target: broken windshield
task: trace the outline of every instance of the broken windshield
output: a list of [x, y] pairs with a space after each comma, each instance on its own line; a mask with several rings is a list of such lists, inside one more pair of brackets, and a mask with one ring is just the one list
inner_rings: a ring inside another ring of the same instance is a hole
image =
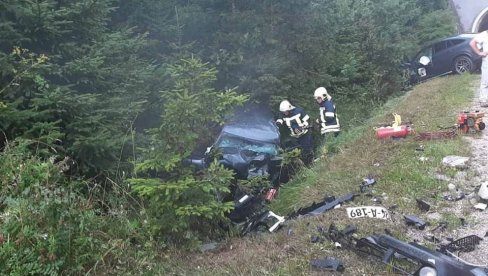
[[227, 148], [231, 148], [239, 150], [249, 150], [258, 153], [266, 153], [274, 156], [278, 154], [278, 148], [276, 144], [267, 143], [259, 142], [253, 140], [249, 140], [227, 134], [223, 134], [219, 139], [216, 144], [218, 148], [222, 148], [223, 149]]

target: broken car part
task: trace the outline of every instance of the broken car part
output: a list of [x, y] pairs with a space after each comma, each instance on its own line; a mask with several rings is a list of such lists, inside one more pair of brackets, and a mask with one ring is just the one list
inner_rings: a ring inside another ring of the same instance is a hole
[[333, 198], [335, 199], [331, 201], [324, 200], [324, 201], [317, 203], [314, 202], [312, 205], [304, 208], [300, 208], [300, 209], [288, 215], [288, 219], [302, 215], [309, 215], [313, 216], [321, 214], [335, 208], [337, 206], [349, 201], [351, 201], [359, 194], [355, 193], [350, 193], [336, 199], [335, 198], [336, 197], [329, 197], [329, 200]]
[[241, 234], [244, 235], [254, 231], [262, 231], [266, 230], [270, 232], [274, 232], [285, 220], [285, 218], [277, 215], [271, 211], [262, 211], [264, 207], [263, 198], [245, 194], [235, 202], [234, 210], [229, 215], [230, 220], [241, 227]]
[[341, 260], [331, 257], [326, 257], [328, 258], [320, 259], [315, 259], [310, 262], [311, 266], [316, 270], [334, 271], [343, 272], [344, 270], [343, 262]]
[[[488, 268], [477, 266], [461, 262], [454, 258], [440, 252], [434, 251], [415, 243], [407, 243], [394, 238], [389, 235], [374, 235], [358, 239], [353, 235], [356, 230], [355, 226], [347, 227], [342, 231], [337, 231], [336, 227], [332, 225], [328, 228], [330, 233], [334, 233], [332, 237], [346, 247], [354, 250], [358, 253], [378, 258], [384, 263], [390, 266], [396, 271], [405, 275], [424, 276], [488, 276]], [[398, 260], [403, 260], [410, 265], [402, 266], [404, 262]], [[408, 271], [412, 269], [412, 265], [415, 265], [413, 272]]]
[[357, 197], [357, 194], [355, 193], [349, 193], [331, 202], [326, 203], [326, 204], [315, 209], [307, 214], [307, 215], [311, 215], [313, 216], [321, 214], [328, 211], [345, 202], [353, 200], [356, 195]]
[[446, 200], [449, 201], [458, 201], [464, 198], [465, 196], [464, 192], [460, 191], [457, 191], [454, 196], [450, 194], [446, 194], [442, 197]]
[[278, 189], [279, 188], [272, 188], [270, 189], [266, 192], [265, 199], [267, 202], [271, 202], [275, 197], [277, 193]]
[[441, 246], [441, 252], [446, 252], [446, 250], [452, 252], [470, 252], [474, 250], [475, 250], [476, 245], [478, 245], [483, 239], [475, 235], [471, 235], [464, 237], [450, 243], [444, 246]]
[[360, 192], [363, 192], [368, 188], [376, 184], [376, 180], [374, 178], [370, 177], [365, 177], [367, 178], [363, 178], [363, 180], [360, 186]]
[[245, 235], [249, 233], [254, 232], [264, 231], [273, 232], [279, 228], [285, 220], [285, 218], [281, 216], [277, 215], [271, 211], [266, 211], [252, 218], [247, 222], [244, 225], [241, 232], [242, 235]]
[[[440, 252], [434, 251], [415, 243], [407, 243], [396, 239], [387, 235], [376, 235], [356, 240], [356, 249], [361, 253], [365, 253], [380, 259], [384, 263], [390, 266], [399, 272], [406, 275], [425, 276], [466, 276], [470, 275], [475, 276], [488, 276], [488, 270], [483, 267], [479, 267], [463, 263], [451, 257]], [[395, 261], [402, 255], [406, 261], [416, 266], [414, 272], [408, 271], [408, 266], [402, 267], [400, 262]]]
[[422, 211], [429, 211], [431, 206], [431, 204], [426, 201], [422, 199], [416, 199], [417, 205]]
[[231, 221], [235, 223], [241, 223], [247, 221], [258, 213], [262, 212], [264, 205], [262, 198], [257, 196], [250, 195], [244, 194], [243, 196], [239, 197], [239, 199], [234, 202], [234, 209], [228, 216]]
[[362, 206], [358, 207], [350, 207], [346, 208], [346, 212], [347, 212], [349, 218], [358, 218], [362, 217], [377, 218], [381, 219], [388, 220], [390, 219], [390, 215], [387, 209], [383, 207], [375, 206]]
[[426, 222], [419, 218], [413, 215], [404, 215], [404, 218], [407, 225], [412, 225], [416, 226], [419, 230], [423, 230], [427, 224]]

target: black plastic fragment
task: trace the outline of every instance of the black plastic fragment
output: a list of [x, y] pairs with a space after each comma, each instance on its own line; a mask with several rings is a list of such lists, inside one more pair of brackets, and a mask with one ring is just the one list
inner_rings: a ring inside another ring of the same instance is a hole
[[441, 248], [441, 251], [446, 250], [453, 252], [459, 251], [460, 252], [470, 252], [475, 250], [476, 245], [478, 245], [482, 239], [476, 235], [470, 235], [465, 237], [464, 237], [454, 241], [450, 243], [443, 248]]
[[465, 196], [464, 192], [462, 192], [458, 193], [454, 198], [452, 195], [444, 195], [444, 197], [443, 198], [448, 201], [458, 201], [464, 198]]
[[324, 239], [322, 237], [318, 236], [312, 236], [311, 239], [311, 243], [320, 243], [324, 241]]
[[365, 177], [367, 178], [363, 178], [363, 180], [360, 186], [360, 192], [363, 192], [368, 188], [376, 184], [376, 180], [374, 178], [370, 177]]
[[345, 268], [344, 268], [342, 260], [331, 257], [325, 257], [327, 258], [319, 259], [315, 259], [311, 261], [311, 265], [315, 270], [336, 271], [340, 272], [344, 271]]
[[422, 199], [416, 199], [417, 205], [422, 211], [429, 211], [431, 206], [431, 204], [426, 201]]
[[416, 226], [419, 230], [423, 230], [427, 224], [426, 222], [419, 218], [413, 215], [404, 215], [405, 220], [407, 224], [408, 225], [412, 225]]

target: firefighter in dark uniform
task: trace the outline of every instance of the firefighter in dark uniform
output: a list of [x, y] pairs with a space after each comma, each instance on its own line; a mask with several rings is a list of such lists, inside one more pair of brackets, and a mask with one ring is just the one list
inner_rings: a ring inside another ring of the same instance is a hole
[[336, 113], [336, 108], [334, 104], [331, 99], [331, 96], [327, 92], [326, 88], [320, 87], [315, 90], [314, 95], [315, 99], [319, 105], [320, 117], [316, 120], [320, 125], [321, 134], [325, 135], [328, 133], [334, 133], [335, 138], [340, 132], [340, 127], [339, 120]]
[[311, 131], [309, 131], [309, 125], [308, 120], [311, 118], [305, 112], [303, 108], [293, 106], [289, 101], [285, 100], [280, 103], [279, 109], [282, 114], [284, 116], [276, 121], [279, 125], [284, 124], [289, 128], [290, 132], [290, 136], [296, 138], [302, 152], [302, 160], [305, 165], [309, 165], [313, 160], [313, 144], [312, 140]]

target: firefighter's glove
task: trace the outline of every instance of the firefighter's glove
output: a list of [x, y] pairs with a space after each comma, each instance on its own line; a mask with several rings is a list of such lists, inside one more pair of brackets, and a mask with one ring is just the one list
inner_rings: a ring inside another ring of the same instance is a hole
[[300, 134], [304, 132], [304, 129], [301, 127], [297, 127], [299, 128], [295, 128], [294, 131], [295, 134]]

